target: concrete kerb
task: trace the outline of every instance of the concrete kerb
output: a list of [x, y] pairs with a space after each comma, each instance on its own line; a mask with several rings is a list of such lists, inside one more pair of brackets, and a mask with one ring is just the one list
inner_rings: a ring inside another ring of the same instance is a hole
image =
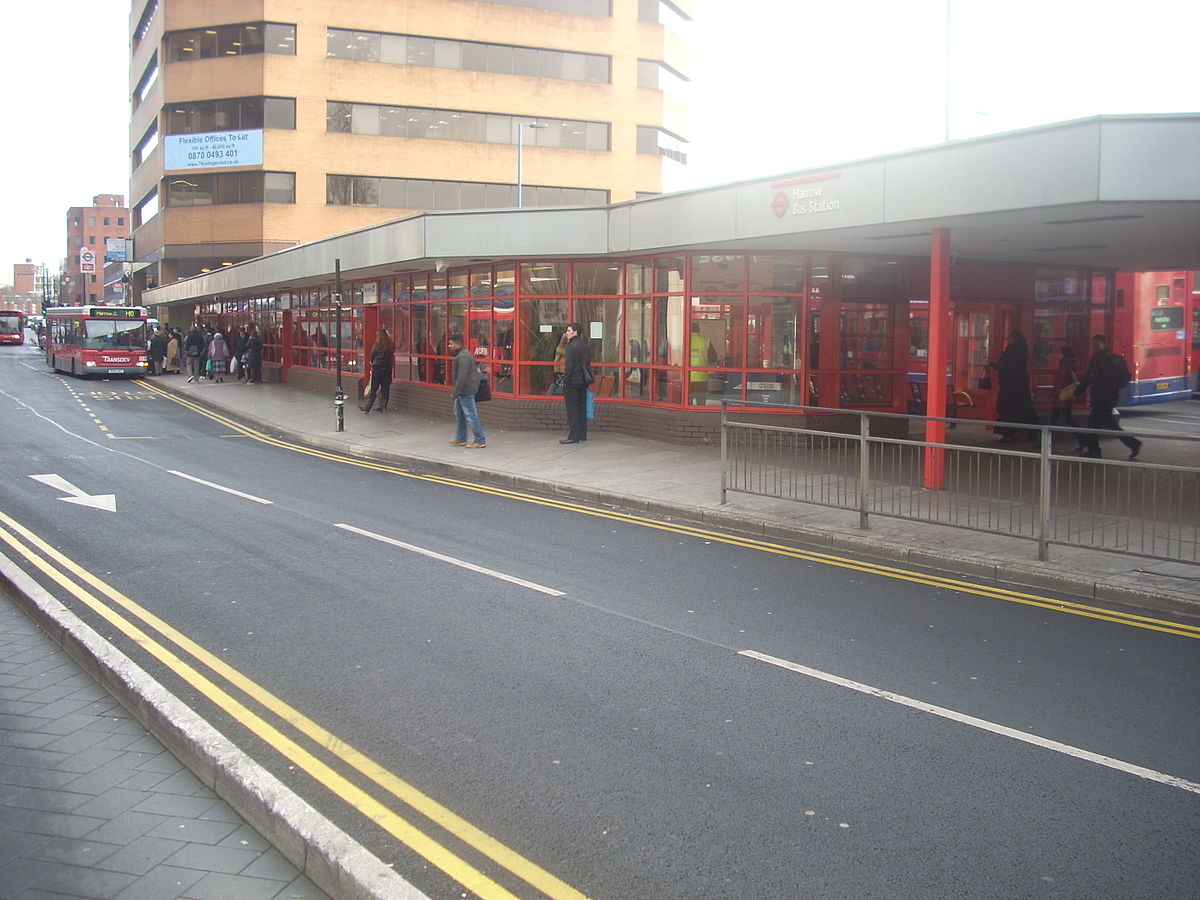
[[[286, 437], [298, 444], [395, 465], [420, 474], [432, 474], [578, 500], [660, 518], [721, 527], [751, 535], [788, 541], [824, 553], [853, 553], [884, 564], [904, 563], [941, 576], [978, 578], [1002, 588], [1045, 588], [1081, 599], [1099, 600], [1194, 616], [1200, 613], [1200, 603], [1164, 593], [1108, 583], [1091, 578], [1049, 571], [1037, 565], [953, 554], [928, 548], [899, 545], [881, 537], [853, 535], [819, 526], [789, 525], [757, 518], [752, 514], [677, 504], [671, 502], [556, 482], [369, 446], [292, 430], [239, 409], [231, 408], [208, 396], [186, 395], [254, 428]], [[183, 396], [184, 392], [167, 385], [164, 389]], [[1031, 549], [1031, 542], [1020, 542]]]
[[215, 792], [317, 886], [339, 900], [425, 900], [429, 899], [274, 777], [78, 617], [4, 555], [0, 553], [0, 588], [57, 644], [209, 788]]

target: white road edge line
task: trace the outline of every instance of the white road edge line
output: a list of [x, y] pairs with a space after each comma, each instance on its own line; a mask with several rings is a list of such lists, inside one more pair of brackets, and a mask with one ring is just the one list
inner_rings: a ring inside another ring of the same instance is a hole
[[555, 597], [566, 596], [564, 592], [494, 570], [483, 567], [452, 557], [343, 523], [337, 523], [335, 527], [431, 558], [481, 574], [522, 586]]
[[166, 470], [171, 474], [202, 485], [258, 503], [266, 505], [272, 505], [273, 501], [242, 492], [234, 489], [210, 482], [188, 474], [175, 470]]
[[750, 650], [741, 650], [738, 654], [747, 657], [830, 683], [986, 731], [1135, 776], [1160, 783], [1196, 794], [1200, 794], [1200, 783], [1167, 774], [991, 722], [814, 669], [792, 662]]

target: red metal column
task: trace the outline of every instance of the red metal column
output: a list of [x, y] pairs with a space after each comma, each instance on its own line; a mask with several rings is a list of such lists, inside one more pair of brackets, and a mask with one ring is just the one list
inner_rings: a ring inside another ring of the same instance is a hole
[[[928, 339], [928, 361], [926, 391], [926, 416], [945, 416], [946, 407], [946, 377], [950, 335], [947, 328], [950, 314], [949, 296], [950, 284], [950, 230], [943, 228], [934, 228], [931, 237], [931, 256]], [[944, 487], [944, 449], [927, 447], [925, 451], [924, 486], [929, 489], [940, 489]], [[928, 443], [944, 443], [946, 427], [945, 422], [927, 421], [925, 439]]]

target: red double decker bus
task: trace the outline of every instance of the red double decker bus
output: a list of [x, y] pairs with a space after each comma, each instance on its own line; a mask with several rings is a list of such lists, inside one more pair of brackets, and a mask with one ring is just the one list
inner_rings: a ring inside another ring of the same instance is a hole
[[147, 313], [146, 307], [82, 306], [45, 309], [46, 340], [45, 345], [47, 363], [55, 370], [81, 377], [95, 376], [140, 376], [149, 371]]
[[25, 314], [15, 310], [0, 310], [0, 344], [25, 344]]
[[1131, 383], [1122, 390], [1120, 405], [1124, 406], [1190, 398], [1195, 384], [1197, 361], [1194, 357], [1198, 336], [1194, 333], [1200, 301], [1196, 294], [1196, 273], [1189, 271], [1153, 271], [1117, 274], [1118, 301], [1115, 315], [1113, 349], [1125, 355], [1133, 377]]

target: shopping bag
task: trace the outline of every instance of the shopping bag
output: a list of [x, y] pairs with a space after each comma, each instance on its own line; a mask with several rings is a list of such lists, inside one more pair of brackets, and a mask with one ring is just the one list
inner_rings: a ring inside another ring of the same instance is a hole
[[595, 418], [595, 401], [596, 397], [595, 393], [591, 391], [587, 391], [586, 396], [586, 418], [590, 420]]

